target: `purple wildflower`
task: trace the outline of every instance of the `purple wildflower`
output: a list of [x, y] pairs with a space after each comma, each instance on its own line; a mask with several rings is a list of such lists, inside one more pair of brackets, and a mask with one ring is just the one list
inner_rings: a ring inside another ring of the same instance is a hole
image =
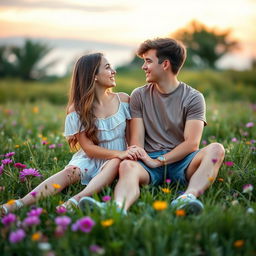
[[106, 252], [105, 251], [104, 248], [103, 248], [98, 245], [95, 244], [90, 246], [90, 251], [97, 254], [102, 255]]
[[205, 140], [203, 140], [202, 143], [203, 145], [207, 145], [207, 141]]
[[11, 223], [15, 222], [16, 220], [16, 215], [12, 213], [10, 213], [8, 214], [2, 218], [2, 224], [4, 224], [6, 226], [10, 224]]
[[102, 200], [105, 202], [109, 201], [110, 199], [111, 201], [111, 196], [107, 195], [106, 195], [102, 197]]
[[254, 123], [252, 122], [248, 122], [246, 125], [247, 128], [250, 128], [254, 126]]
[[86, 233], [89, 233], [94, 225], [95, 225], [95, 222], [89, 217], [84, 217], [78, 220], [72, 225], [72, 229], [73, 231], [77, 231], [79, 230]]
[[12, 160], [9, 158], [4, 159], [2, 160], [2, 164], [5, 165], [12, 163]]
[[10, 153], [6, 153], [5, 156], [5, 157], [9, 158], [13, 156], [14, 154], [15, 156], [15, 152], [8, 152]]
[[49, 149], [53, 149], [57, 147], [56, 146], [55, 144], [52, 144], [48, 146]]
[[30, 210], [27, 214], [27, 216], [32, 217], [33, 216], [38, 217], [42, 214], [43, 210], [43, 208], [37, 208]]
[[0, 174], [1, 176], [4, 170], [4, 165], [2, 165], [4, 164], [0, 165]]
[[237, 138], [235, 138], [235, 137], [230, 140], [233, 142], [237, 142], [238, 141]]
[[71, 219], [67, 216], [59, 216], [55, 218], [55, 224], [59, 226], [60, 226], [65, 230], [70, 223], [71, 223]]
[[37, 192], [35, 191], [33, 191], [29, 194], [35, 198], [37, 194]]
[[169, 184], [171, 183], [171, 179], [166, 179], [165, 182]]
[[31, 226], [40, 224], [40, 218], [39, 220], [38, 216], [28, 216], [30, 217], [26, 217], [23, 222], [24, 225], [27, 226]]
[[234, 162], [231, 161], [227, 161], [223, 163], [226, 164], [224, 165], [231, 167], [234, 165]]
[[67, 211], [66, 207], [61, 205], [62, 206], [58, 206], [56, 209], [56, 211], [58, 214], [62, 214], [67, 212]]
[[9, 241], [12, 243], [17, 243], [23, 240], [26, 235], [24, 230], [22, 229], [18, 229], [18, 230], [11, 232], [9, 236]]
[[24, 181], [27, 176], [41, 177], [42, 176], [39, 172], [38, 170], [31, 168], [27, 169], [22, 169], [24, 170], [20, 171], [20, 175], [19, 177], [21, 181]]
[[63, 145], [64, 144], [60, 143], [56, 145], [59, 147], [62, 147]]
[[19, 163], [15, 163], [14, 166], [15, 167], [19, 169], [23, 169], [27, 167], [25, 164]]

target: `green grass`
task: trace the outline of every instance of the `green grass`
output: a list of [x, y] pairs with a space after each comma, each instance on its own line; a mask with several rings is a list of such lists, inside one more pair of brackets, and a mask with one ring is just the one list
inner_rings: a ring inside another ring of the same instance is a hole
[[[256, 148], [255, 110], [249, 102], [227, 102], [219, 103], [209, 100], [207, 106], [208, 125], [205, 129], [202, 141], [208, 143], [217, 141], [223, 144], [226, 150], [225, 161], [235, 162], [232, 167], [222, 165], [217, 181], [200, 197], [205, 206], [205, 210], [200, 216], [177, 216], [169, 204], [185, 187], [165, 184], [161, 187], [154, 187], [148, 186], [142, 188], [140, 198], [131, 208], [127, 217], [120, 216], [110, 204], [107, 213], [94, 212], [86, 214], [94, 220], [96, 224], [90, 233], [72, 232], [70, 225], [62, 237], [55, 233], [56, 226], [54, 220], [58, 215], [54, 210], [60, 201], [64, 201], [82, 189], [82, 185], [78, 184], [72, 185], [59, 194], [37, 202], [35, 206], [44, 208], [44, 212], [40, 217], [41, 223], [31, 228], [25, 228], [26, 236], [23, 241], [12, 245], [9, 241], [10, 232], [16, 230], [25, 217], [31, 207], [25, 207], [16, 213], [18, 220], [8, 228], [0, 222], [0, 255], [47, 255], [50, 251], [56, 255], [98, 255], [89, 249], [92, 244], [96, 244], [102, 247], [106, 255], [224, 255], [256, 255], [255, 237], [256, 233], [256, 213], [249, 213], [248, 208], [256, 209], [256, 194], [254, 189], [251, 194], [243, 194], [243, 184], [256, 184], [255, 166], [256, 158]], [[1, 148], [0, 155], [13, 151], [17, 154], [13, 156], [13, 161], [24, 163], [29, 167], [38, 169], [42, 174], [44, 179], [62, 169], [68, 162], [72, 155], [62, 134], [64, 126], [65, 112], [65, 106], [52, 104], [43, 101], [32, 103], [9, 103], [0, 105], [0, 142]], [[30, 187], [34, 187], [42, 181], [40, 178], [32, 178], [28, 181], [23, 183], [19, 181], [19, 172], [11, 163], [0, 177], [0, 204], [9, 199], [19, 198], [29, 192]], [[168, 202], [168, 208], [162, 211], [156, 211], [152, 205], [157, 200]], [[102, 195], [109, 195], [113, 197], [113, 186], [106, 189], [95, 197], [101, 201]], [[72, 223], [85, 215], [79, 210], [72, 214], [65, 214], [72, 219]], [[43, 242], [48, 242], [51, 248], [47, 251], [40, 250], [39, 245]], [[108, 227], [103, 227], [100, 222], [107, 219], [113, 219], [113, 224]], [[32, 241], [31, 236], [36, 232], [41, 232], [41, 237], [39, 241]], [[242, 247], [237, 247], [233, 244], [240, 239], [243, 243]], [[172, 193], [163, 193], [162, 187], [168, 187]], [[248, 122], [254, 122], [254, 126], [249, 128], [245, 127]], [[48, 147], [52, 144], [57, 145], [52, 150]], [[42, 140], [46, 140], [49, 144], [43, 145]], [[235, 136], [238, 142], [231, 142]]]

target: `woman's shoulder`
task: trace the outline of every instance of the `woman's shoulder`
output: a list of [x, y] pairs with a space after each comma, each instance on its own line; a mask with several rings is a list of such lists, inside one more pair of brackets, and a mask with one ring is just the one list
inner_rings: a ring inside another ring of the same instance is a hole
[[68, 106], [67, 110], [67, 114], [69, 114], [73, 112], [77, 112], [75, 110], [74, 104], [70, 104], [72, 105]]
[[128, 103], [129, 103], [130, 99], [130, 96], [126, 93], [122, 92], [118, 92], [118, 95], [121, 101], [121, 102]]

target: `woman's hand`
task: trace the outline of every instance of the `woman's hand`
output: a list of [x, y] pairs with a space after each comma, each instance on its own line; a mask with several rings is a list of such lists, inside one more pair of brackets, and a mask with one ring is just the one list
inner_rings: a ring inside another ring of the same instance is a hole
[[126, 151], [121, 151], [118, 156], [119, 159], [121, 160], [128, 159], [137, 161], [137, 160], [140, 156], [139, 149], [135, 148], [133, 148], [129, 147]]

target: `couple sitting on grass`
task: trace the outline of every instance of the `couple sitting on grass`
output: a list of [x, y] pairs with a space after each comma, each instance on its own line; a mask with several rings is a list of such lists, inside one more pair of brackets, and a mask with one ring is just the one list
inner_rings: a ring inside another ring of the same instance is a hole
[[[118, 212], [125, 214], [130, 207], [140, 196], [140, 186], [151, 184], [157, 187], [170, 178], [172, 182], [187, 185], [186, 192], [170, 203], [172, 207], [184, 210], [189, 213], [200, 213], [204, 207], [201, 201], [196, 198], [205, 191], [216, 177], [224, 157], [224, 147], [218, 143], [212, 143], [202, 149], [199, 146], [204, 126], [206, 125], [204, 97], [201, 93], [176, 78], [186, 58], [186, 49], [181, 43], [169, 38], [158, 38], [143, 42], [140, 46], [137, 53], [144, 61], [142, 68], [145, 72], [147, 84], [134, 90], [130, 97], [124, 93], [115, 93], [110, 89], [116, 86], [115, 79], [116, 72], [101, 53], [96, 53], [83, 56], [78, 60], [74, 68], [65, 124], [65, 134], [71, 148], [80, 148], [73, 156], [71, 160], [64, 169], [50, 177], [40, 184], [31, 192], [11, 205], [5, 204], [1, 206], [2, 215], [26, 205], [34, 204], [39, 198], [55, 194], [71, 184], [80, 181], [86, 188], [71, 198], [61, 206], [71, 210], [74, 206], [82, 209], [91, 208], [106, 208], [106, 204], [96, 201], [91, 196], [110, 184], [118, 177], [118, 181], [114, 189], [114, 202]], [[52, 184], [59, 184], [60, 188], [54, 188]]]

